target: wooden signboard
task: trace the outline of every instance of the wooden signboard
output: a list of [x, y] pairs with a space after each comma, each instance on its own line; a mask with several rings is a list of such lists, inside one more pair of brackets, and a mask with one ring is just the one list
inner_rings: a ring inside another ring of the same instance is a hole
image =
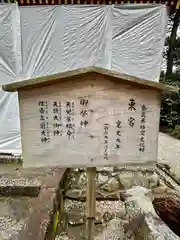
[[[58, 166], [63, 167], [85, 167], [134, 164], [152, 164], [156, 162], [157, 154], [160, 105], [160, 94], [162, 89], [167, 89], [163, 84], [141, 80], [131, 77], [113, 72], [97, 68], [86, 68], [46, 77], [10, 84], [3, 87], [4, 91], [19, 91], [20, 114], [22, 143], [23, 161], [24, 167]], [[177, 88], [169, 87], [173, 91], [177, 91]]]
[[178, 92], [178, 88], [167, 87], [162, 84], [154, 82], [141, 80], [125, 75], [99, 68], [91, 67], [45, 77], [23, 81], [3, 86], [3, 89], [7, 91], [19, 91], [19, 97], [21, 129], [23, 160], [24, 167], [58, 166], [61, 167], [87, 167], [87, 185], [86, 240], [94, 240], [94, 228], [96, 197], [95, 185], [96, 167], [99, 166], [137, 164], [149, 164], [153, 167], [157, 157], [160, 102], [160, 94], [162, 90], [168, 90]]

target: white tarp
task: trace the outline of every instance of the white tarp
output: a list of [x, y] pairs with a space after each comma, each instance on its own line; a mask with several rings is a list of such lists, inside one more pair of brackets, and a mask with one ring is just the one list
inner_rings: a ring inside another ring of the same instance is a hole
[[[21, 52], [20, 29], [20, 15], [19, 10], [16, 4], [7, 4], [3, 5], [0, 5], [0, 83], [1, 85], [5, 84], [9, 82], [17, 81], [22, 67], [21, 60]], [[0, 151], [8, 152], [12, 152], [19, 151], [21, 147], [20, 140], [20, 129], [19, 118], [18, 99], [16, 93], [10, 93], [0, 90]]]
[[[18, 7], [14, 4], [0, 5], [0, 74], [1, 84], [28, 78], [47, 75], [59, 72], [93, 65], [118, 71], [141, 78], [147, 79], [155, 81], [159, 81], [160, 69], [162, 57], [162, 53], [165, 37], [165, 30], [168, 18], [168, 12], [164, 5], [86, 5], [71, 5]], [[1, 92], [0, 93], [0, 124], [1, 128], [0, 135], [0, 151], [20, 150], [20, 144], [19, 115], [17, 105], [17, 94], [12, 94]]]
[[155, 81], [159, 81], [160, 69], [165, 36], [165, 27], [167, 23], [167, 8], [163, 5], [152, 7], [153, 6], [126, 5], [80, 6], [75, 5], [71, 6], [66, 5], [62, 6], [44, 6], [20, 7], [21, 19], [22, 50], [23, 68], [23, 77], [28, 78], [35, 76], [40, 76], [82, 67], [94, 65], [115, 70], [141, 78]]

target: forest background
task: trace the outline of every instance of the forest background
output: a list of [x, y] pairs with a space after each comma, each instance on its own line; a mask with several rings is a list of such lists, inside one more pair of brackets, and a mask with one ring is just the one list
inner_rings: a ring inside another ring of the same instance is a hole
[[[170, 16], [167, 29], [167, 37], [165, 41], [163, 56], [162, 71], [161, 70], [160, 82], [180, 87], [180, 8], [174, 14]], [[168, 95], [162, 95], [161, 107], [160, 130], [169, 134], [179, 139], [180, 139], [180, 91], [178, 94]]]

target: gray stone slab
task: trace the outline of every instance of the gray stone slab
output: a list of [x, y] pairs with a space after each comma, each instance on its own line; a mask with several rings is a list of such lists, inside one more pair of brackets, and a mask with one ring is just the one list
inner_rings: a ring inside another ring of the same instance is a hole
[[25, 197], [11, 198], [13, 197], [6, 198], [0, 197], [0, 239], [4, 240], [6, 239], [15, 238], [19, 233], [23, 227], [24, 224], [29, 215], [31, 203], [36, 199], [33, 198]]
[[43, 183], [45, 178], [49, 177], [47, 176], [52, 176], [59, 169], [51, 168], [45, 168], [33, 169], [35, 168], [23, 169], [22, 167], [16, 168], [13, 166], [5, 166], [4, 164], [0, 164], [0, 196], [28, 196], [37, 197], [39, 193], [41, 186]]

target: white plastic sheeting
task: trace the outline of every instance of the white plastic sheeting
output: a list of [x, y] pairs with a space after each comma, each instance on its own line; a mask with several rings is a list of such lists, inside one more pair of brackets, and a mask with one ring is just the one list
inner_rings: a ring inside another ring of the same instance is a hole
[[[21, 60], [21, 52], [20, 29], [20, 14], [17, 5], [13, 4], [8, 4], [4, 5], [0, 5], [0, 85], [10, 82], [17, 81], [22, 67]], [[10, 93], [0, 90], [0, 151], [9, 152], [14, 152], [19, 151], [21, 147], [20, 142], [20, 129], [19, 118], [18, 99], [16, 93]]]
[[167, 10], [164, 5], [156, 6], [124, 5], [84, 6], [78, 5], [71, 6], [65, 5], [63, 6], [20, 7], [20, 11], [21, 15], [22, 35], [23, 77], [27, 78], [45, 75], [76, 68], [94, 65], [101, 67], [120, 71], [127, 74], [141, 78], [155, 81], [159, 80], [160, 69], [165, 36], [165, 27], [167, 23]]
[[[40, 6], [18, 7], [14, 4], [0, 5], [0, 74], [1, 84], [14, 81], [21, 79], [28, 79], [32, 77], [48, 75], [59, 72], [93, 65], [118, 71], [141, 78], [156, 81], [159, 79], [162, 56], [162, 52], [165, 38], [165, 29], [168, 18], [168, 13], [165, 5], [76, 5]], [[0, 94], [0, 151], [11, 151], [15, 150], [20, 151], [21, 147], [20, 142], [20, 130], [17, 94], [6, 93], [1, 91]]]

